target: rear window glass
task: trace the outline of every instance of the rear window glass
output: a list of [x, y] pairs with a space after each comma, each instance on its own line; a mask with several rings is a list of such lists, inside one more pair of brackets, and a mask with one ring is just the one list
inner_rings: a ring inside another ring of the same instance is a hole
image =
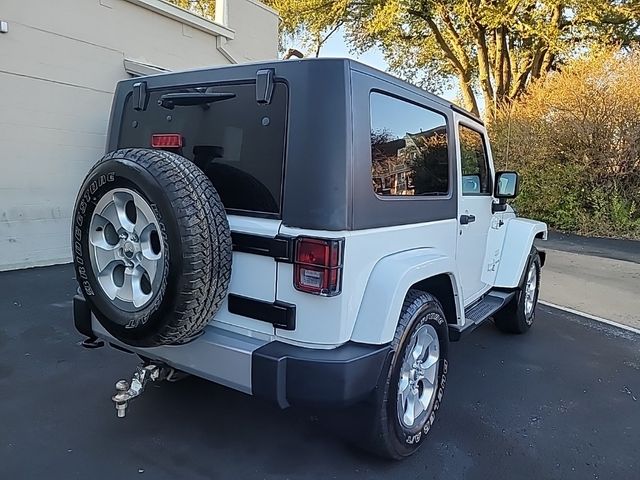
[[[173, 88], [151, 91], [146, 111], [136, 111], [133, 107], [133, 98], [130, 94], [126, 101], [118, 148], [143, 147], [150, 148], [152, 135], [177, 133], [182, 136], [183, 146], [175, 151], [197, 164], [211, 180], [218, 191], [226, 208], [237, 213], [249, 213], [258, 212], [275, 215], [280, 214], [283, 177], [287, 106], [287, 86], [282, 83], [275, 83], [271, 104], [257, 104], [255, 83], [238, 85], [221, 85], [193, 88]], [[171, 109], [160, 106], [158, 102], [164, 94], [189, 93], [232, 93], [235, 97], [203, 105], [177, 106]]]

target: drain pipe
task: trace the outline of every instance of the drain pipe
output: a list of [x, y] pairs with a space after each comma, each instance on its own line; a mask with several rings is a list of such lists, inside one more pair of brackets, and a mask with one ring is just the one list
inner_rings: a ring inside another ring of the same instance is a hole
[[[228, 15], [228, 0], [216, 0], [215, 7], [215, 22], [228, 28], [230, 28], [228, 22], [229, 22]], [[216, 48], [230, 63], [235, 64], [239, 63], [237, 59], [233, 55], [226, 47], [229, 40], [225, 37], [218, 35], [216, 38]]]

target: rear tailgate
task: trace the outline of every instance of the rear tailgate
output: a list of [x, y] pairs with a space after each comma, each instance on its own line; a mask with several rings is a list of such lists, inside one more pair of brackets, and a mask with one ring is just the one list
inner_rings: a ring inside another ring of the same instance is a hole
[[[234, 251], [231, 280], [228, 293], [238, 295], [247, 299], [259, 300], [270, 303], [276, 300], [276, 286], [277, 264], [273, 257], [244, 252]], [[229, 222], [233, 234], [244, 233], [272, 238], [276, 236], [280, 227], [280, 220], [254, 219], [245, 216], [229, 215]], [[275, 333], [273, 325], [265, 321], [257, 320], [244, 316], [233, 314], [228, 311], [228, 298], [215, 317], [216, 321], [271, 335]]]
[[[110, 132], [118, 135], [117, 148], [135, 147], [150, 148], [155, 144], [172, 145], [167, 150], [173, 151], [191, 160], [202, 169], [216, 187], [226, 208], [232, 232], [272, 238], [279, 234], [287, 119], [288, 93], [286, 84], [275, 81], [270, 102], [258, 102], [255, 79], [239, 82], [173, 86], [153, 89], [153, 77], [145, 81], [143, 91], [138, 86], [126, 97], [119, 132]], [[229, 292], [246, 298], [268, 302], [276, 301], [276, 260], [272, 257], [244, 252], [234, 251], [231, 282]], [[274, 329], [271, 323], [229, 313], [227, 300], [215, 318], [216, 321], [267, 334], [274, 334]]]

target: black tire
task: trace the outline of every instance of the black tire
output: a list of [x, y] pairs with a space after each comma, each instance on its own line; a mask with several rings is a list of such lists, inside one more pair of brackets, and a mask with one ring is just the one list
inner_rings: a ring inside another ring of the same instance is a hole
[[[407, 294], [392, 344], [392, 354], [388, 369], [383, 373], [375, 392], [369, 420], [372, 426], [366, 448], [376, 454], [390, 459], [402, 459], [416, 452], [424, 441], [434, 422], [436, 413], [440, 406], [445, 387], [448, 367], [448, 328], [445, 315], [439, 301], [428, 293], [412, 290]], [[425, 323], [431, 325], [437, 333], [440, 353], [434, 398], [424, 416], [424, 421], [409, 430], [399, 420], [397, 409], [397, 397], [401, 364], [413, 333]]]
[[[92, 311], [104, 328], [116, 338], [132, 346], [148, 347], [183, 342], [198, 334], [218, 309], [226, 295], [231, 274], [231, 237], [224, 207], [213, 185], [200, 169], [184, 157], [165, 151], [141, 149], [124, 149], [107, 154], [91, 169], [81, 188], [75, 205], [73, 221], [73, 255], [77, 278]], [[139, 309], [124, 309], [107, 296], [98, 282], [90, 260], [88, 232], [92, 216], [98, 201], [114, 188], [125, 188], [138, 194], [148, 203], [158, 220], [163, 251], [162, 268], [158, 286], [151, 299]]]
[[[540, 256], [536, 248], [532, 247], [526, 267], [516, 294], [507, 305], [494, 315], [494, 322], [498, 329], [505, 333], [522, 334], [528, 331], [531, 327], [535, 319], [535, 312], [538, 299], [540, 282], [541, 264]], [[535, 268], [536, 278], [535, 292], [532, 311], [527, 313], [525, 308], [526, 298], [525, 287], [529, 270]]]

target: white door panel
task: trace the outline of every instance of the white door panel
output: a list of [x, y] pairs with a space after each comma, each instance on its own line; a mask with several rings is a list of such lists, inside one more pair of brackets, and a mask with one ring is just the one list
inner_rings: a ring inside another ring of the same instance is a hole
[[232, 273], [229, 292], [256, 299], [273, 302], [276, 297], [275, 277], [276, 273], [276, 263], [274, 259], [270, 257], [240, 252], [234, 252], [233, 256]]
[[[259, 300], [271, 302], [275, 301], [276, 295], [276, 280], [277, 270], [275, 260], [271, 257], [240, 252], [233, 252], [231, 279], [229, 289], [229, 293], [235, 294]], [[231, 231], [254, 234], [269, 237], [275, 237], [280, 227], [280, 220], [264, 219], [234, 215], [228, 215]], [[233, 314], [228, 311], [226, 299], [219, 311], [212, 320], [216, 323], [226, 324], [248, 330], [273, 335], [274, 329], [270, 323]]]
[[[458, 219], [459, 223], [457, 253], [457, 262], [460, 274], [464, 301], [465, 306], [472, 302], [484, 293], [489, 287], [483, 278], [487, 248], [487, 238], [491, 223], [491, 197], [481, 196], [471, 196], [461, 198], [461, 206]], [[475, 220], [465, 225], [459, 222], [463, 215], [475, 217]]]
[[506, 229], [506, 225], [503, 219], [504, 213], [496, 213], [491, 220], [487, 239], [487, 243], [484, 267], [482, 273], [482, 282], [490, 286], [494, 286], [499, 265], [502, 258], [502, 253]]
[[480, 297], [491, 287], [495, 273], [491, 274], [488, 269], [499, 257], [497, 231], [492, 228], [497, 226], [492, 211], [493, 198], [492, 194], [493, 172], [489, 146], [486, 140], [486, 132], [477, 125], [459, 117], [456, 123], [457, 149], [457, 157], [459, 177], [458, 186], [459, 190], [458, 237], [456, 258], [461, 277], [461, 282], [465, 307]]

